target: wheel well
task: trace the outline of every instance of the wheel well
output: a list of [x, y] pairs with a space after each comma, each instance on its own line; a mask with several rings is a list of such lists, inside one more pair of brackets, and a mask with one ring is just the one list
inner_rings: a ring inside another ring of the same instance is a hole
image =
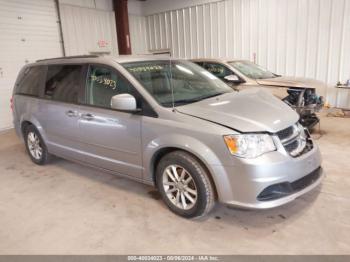
[[156, 185], [156, 175], [155, 175], [157, 167], [162, 157], [163, 157], [167, 154], [174, 151], [179, 150], [180, 150], [179, 148], [171, 147], [166, 147], [168, 148], [163, 148], [159, 150], [153, 155], [151, 163], [151, 170], [150, 170], [152, 175], [152, 179], [155, 183]]
[[21, 125], [21, 129], [23, 137], [25, 135], [25, 131], [28, 126], [32, 125], [32, 123], [28, 121], [23, 121]]
[[197, 157], [197, 156], [190, 152], [182, 149], [181, 148], [171, 147], [166, 147], [168, 148], [163, 148], [156, 152], [152, 159], [151, 166], [151, 170], [152, 178], [155, 184], [157, 183], [156, 178], [156, 170], [159, 163], [162, 158], [166, 155], [174, 151], [182, 151], [188, 154], [189, 154], [197, 160], [207, 172], [209, 176], [209, 178], [213, 186], [216, 199], [218, 196], [216, 186], [211, 173], [203, 161]]

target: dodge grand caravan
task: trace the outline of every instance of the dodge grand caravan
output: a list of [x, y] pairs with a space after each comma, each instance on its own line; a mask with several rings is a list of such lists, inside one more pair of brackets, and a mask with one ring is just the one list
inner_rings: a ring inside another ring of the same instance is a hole
[[186, 217], [199, 217], [208, 213], [216, 201], [246, 208], [261, 209], [274, 207], [287, 203], [316, 187], [323, 177], [320, 152], [308, 133], [298, 122], [298, 115], [288, 106], [273, 96], [259, 89], [236, 92], [212, 74], [197, 65], [187, 61], [155, 57], [105, 57], [85, 56], [43, 60], [24, 66], [16, 81], [12, 101], [14, 124], [17, 133], [23, 140], [31, 160], [38, 165], [46, 164], [52, 155], [74, 161], [156, 186], [167, 206], [176, 214]]

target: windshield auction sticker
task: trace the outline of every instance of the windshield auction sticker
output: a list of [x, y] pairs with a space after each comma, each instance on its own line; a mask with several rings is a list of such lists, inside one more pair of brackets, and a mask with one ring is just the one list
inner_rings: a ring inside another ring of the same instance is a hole
[[129, 71], [137, 73], [140, 72], [150, 72], [159, 71], [163, 69], [163, 67], [159, 65], [148, 65], [150, 66], [145, 66], [131, 67], [127, 70], [131, 70]]

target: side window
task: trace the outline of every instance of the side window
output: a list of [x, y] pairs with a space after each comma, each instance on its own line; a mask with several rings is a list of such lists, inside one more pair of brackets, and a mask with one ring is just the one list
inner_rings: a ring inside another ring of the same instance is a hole
[[111, 68], [98, 65], [91, 65], [89, 69], [86, 90], [86, 104], [106, 108], [110, 108], [111, 98], [116, 95], [126, 93], [136, 96], [135, 91], [132, 85], [119, 73], [115, 70]]
[[202, 67], [204, 66], [204, 62], [193, 62], [196, 64]]
[[221, 79], [222, 79], [226, 76], [234, 74], [233, 73], [233, 72], [223, 65], [216, 63], [208, 63], [208, 62], [203, 65], [203, 66], [205, 69], [213, 74], [217, 77]]
[[81, 75], [82, 65], [49, 65], [48, 68], [46, 80], [45, 91], [44, 97], [48, 99], [65, 102], [72, 103], [77, 103], [78, 101], [79, 86]]
[[43, 66], [33, 66], [35, 67], [31, 67], [27, 68], [19, 78], [17, 81], [16, 94], [30, 95], [33, 96], [39, 96], [40, 90], [42, 90], [44, 74], [45, 74], [45, 67]]

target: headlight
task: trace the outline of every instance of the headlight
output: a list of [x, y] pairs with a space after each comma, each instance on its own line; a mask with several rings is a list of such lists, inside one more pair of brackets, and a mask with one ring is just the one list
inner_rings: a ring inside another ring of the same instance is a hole
[[228, 135], [224, 136], [224, 140], [231, 154], [239, 157], [248, 158], [255, 158], [263, 154], [268, 152], [275, 151], [276, 149], [275, 145], [271, 136], [266, 134], [241, 134], [239, 135]]

